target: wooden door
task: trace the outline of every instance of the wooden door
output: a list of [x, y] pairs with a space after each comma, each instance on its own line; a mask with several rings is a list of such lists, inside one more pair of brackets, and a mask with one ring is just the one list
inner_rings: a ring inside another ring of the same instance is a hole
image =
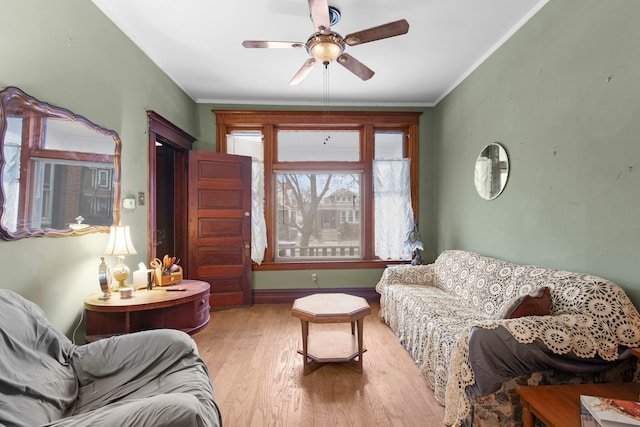
[[208, 282], [211, 286], [210, 307], [250, 305], [252, 301], [251, 276], [251, 161], [249, 157], [199, 151], [190, 151], [189, 156], [188, 247], [188, 260], [189, 278]]

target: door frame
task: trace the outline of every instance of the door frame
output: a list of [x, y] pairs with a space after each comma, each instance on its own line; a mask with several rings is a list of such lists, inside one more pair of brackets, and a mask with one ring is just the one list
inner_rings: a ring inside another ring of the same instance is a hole
[[[148, 214], [148, 263], [157, 257], [156, 250], [156, 205], [157, 199], [156, 176], [157, 172], [156, 157], [156, 141], [160, 141], [164, 145], [169, 147], [175, 151], [175, 160], [173, 174], [175, 178], [174, 183], [175, 205], [175, 222], [174, 227], [176, 236], [182, 236], [175, 240], [177, 252], [186, 258], [188, 249], [187, 244], [188, 229], [187, 224], [188, 190], [188, 152], [192, 149], [195, 138], [152, 110], [147, 110], [148, 122], [148, 157], [149, 161], [147, 210]], [[184, 270], [184, 275], [188, 278], [188, 272]]]

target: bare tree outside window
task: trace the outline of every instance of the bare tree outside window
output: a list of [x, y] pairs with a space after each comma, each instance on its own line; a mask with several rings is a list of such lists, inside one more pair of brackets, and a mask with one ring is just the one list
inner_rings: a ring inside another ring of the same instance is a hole
[[302, 257], [325, 258], [361, 258], [360, 193], [361, 174], [357, 173], [332, 173], [276, 173], [278, 209], [277, 222], [278, 250], [278, 258], [298, 258]]

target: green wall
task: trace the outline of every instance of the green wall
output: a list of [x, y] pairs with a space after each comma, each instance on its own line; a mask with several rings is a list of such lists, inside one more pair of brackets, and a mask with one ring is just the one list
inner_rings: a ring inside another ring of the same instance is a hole
[[[3, 16], [0, 32], [0, 87], [16, 86], [39, 100], [70, 109], [104, 127], [118, 131], [122, 141], [122, 187], [125, 192], [147, 191], [147, 109], [154, 110], [189, 132], [195, 132], [196, 104], [162, 72], [89, 0], [59, 0], [53, 1], [31, 0], [0, 0], [0, 10]], [[99, 291], [97, 272], [100, 257], [107, 243], [108, 234], [99, 233], [80, 237], [56, 238], [33, 238], [12, 242], [0, 241], [0, 264], [3, 277], [1, 287], [14, 290], [39, 304], [54, 324], [70, 335], [78, 323], [85, 296]], [[130, 213], [123, 213], [121, 223], [130, 225], [138, 255], [127, 257], [127, 264], [134, 268], [140, 262], [146, 262], [147, 230], [147, 207], [139, 207]], [[108, 263], [116, 263], [115, 257], [107, 257]], [[75, 336], [84, 338], [83, 328]]]
[[[424, 258], [429, 261], [448, 248], [468, 249], [516, 262], [543, 265], [602, 275], [624, 286], [636, 303], [640, 302], [640, 180], [638, 176], [640, 156], [640, 31], [633, 21], [640, 13], [638, 0], [551, 0], [535, 17], [436, 107], [423, 109], [420, 133], [420, 228], [426, 247]], [[122, 138], [122, 185], [124, 193], [147, 190], [147, 110], [154, 110], [199, 139], [195, 149], [215, 151], [215, 120], [211, 109], [259, 108], [280, 109], [300, 107], [195, 104], [88, 0], [0, 0], [4, 19], [0, 31], [0, 87], [17, 86], [38, 99], [70, 109], [107, 128], [116, 130]], [[4, 288], [14, 289], [42, 306], [54, 324], [70, 335], [79, 320], [84, 296], [98, 291], [97, 266], [108, 237], [105, 233], [66, 238], [34, 238], [13, 242], [0, 241]], [[489, 203], [477, 197], [473, 184], [473, 164], [483, 145], [495, 141], [504, 143], [511, 157], [512, 172], [504, 194]], [[320, 286], [373, 286], [381, 270], [317, 270]], [[253, 288], [312, 287], [310, 271], [255, 272]], [[147, 208], [139, 207], [132, 213], [123, 213], [121, 223], [131, 225], [138, 255], [126, 258], [131, 267], [146, 259], [147, 231]]]
[[[434, 109], [432, 135], [437, 163], [436, 221], [437, 249], [462, 248], [520, 263], [537, 264], [599, 275], [615, 282], [625, 288], [637, 306], [640, 301], [640, 52], [639, 0], [551, 0], [540, 12]], [[474, 161], [484, 145], [494, 141], [504, 143], [511, 157], [511, 174], [504, 193], [494, 201], [486, 202], [476, 195], [473, 180]]]

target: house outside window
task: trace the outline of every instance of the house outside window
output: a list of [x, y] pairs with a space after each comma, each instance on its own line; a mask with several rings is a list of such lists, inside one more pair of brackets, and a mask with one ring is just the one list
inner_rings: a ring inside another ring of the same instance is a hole
[[[386, 159], [411, 161], [411, 203], [409, 215], [417, 217], [417, 193], [418, 113], [341, 112], [337, 113], [269, 111], [216, 111], [218, 151], [231, 154], [250, 155], [256, 160], [259, 155], [264, 162], [264, 211], [267, 233], [267, 242], [263, 264], [253, 269], [279, 269], [304, 268], [303, 264], [321, 262], [329, 268], [353, 268], [356, 263], [367, 267], [402, 259], [395, 256], [382, 258], [375, 253], [381, 232], [375, 228], [376, 203], [385, 204], [374, 191], [374, 162]], [[402, 235], [394, 240], [405, 239]]]

